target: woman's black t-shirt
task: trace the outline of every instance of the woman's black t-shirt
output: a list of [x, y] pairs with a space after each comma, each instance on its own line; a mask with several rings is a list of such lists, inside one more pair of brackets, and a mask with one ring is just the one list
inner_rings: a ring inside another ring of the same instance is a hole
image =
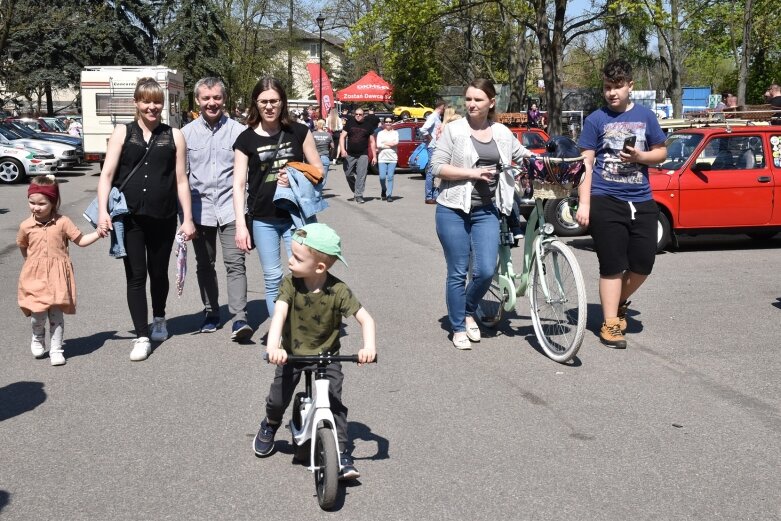
[[[276, 176], [281, 166], [290, 161], [304, 161], [303, 144], [309, 130], [308, 126], [299, 123], [295, 123], [283, 129], [284, 134], [280, 142], [278, 133], [272, 136], [262, 136], [257, 134], [253, 128], [248, 128], [238, 136], [233, 146], [234, 150], [238, 150], [249, 157], [247, 183], [249, 192], [247, 202], [249, 211], [254, 219], [283, 218], [290, 218], [289, 212], [279, 209], [274, 205], [273, 200], [277, 184]], [[278, 141], [280, 145], [272, 166], [271, 162]]]
[[[177, 213], [176, 162], [176, 147], [171, 127], [161, 123], [152, 132], [155, 141], [143, 163], [133, 175], [122, 190], [125, 196], [130, 214], [141, 215], [162, 219], [174, 217]], [[119, 187], [144, 155], [148, 144], [143, 137], [143, 132], [136, 121], [128, 124], [119, 162], [118, 174], [113, 181], [113, 186]]]

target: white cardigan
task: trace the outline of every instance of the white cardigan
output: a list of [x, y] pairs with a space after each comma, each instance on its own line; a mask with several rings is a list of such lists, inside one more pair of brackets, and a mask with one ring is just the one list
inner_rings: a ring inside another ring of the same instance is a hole
[[[432, 173], [438, 177], [444, 164], [464, 168], [475, 168], [479, 158], [471, 140], [471, 134], [467, 118], [451, 121], [445, 126], [432, 158]], [[436, 202], [448, 208], [461, 210], [469, 214], [471, 207], [471, 197], [474, 184], [471, 180], [441, 180], [440, 193]], [[531, 154], [517, 139], [507, 127], [502, 124], [494, 122], [491, 126], [493, 138], [497, 145], [502, 165], [510, 165], [512, 161], [518, 162]], [[514, 177], [511, 170], [505, 169], [500, 176], [496, 191], [496, 202], [498, 210], [507, 216], [511, 213], [513, 205]]]

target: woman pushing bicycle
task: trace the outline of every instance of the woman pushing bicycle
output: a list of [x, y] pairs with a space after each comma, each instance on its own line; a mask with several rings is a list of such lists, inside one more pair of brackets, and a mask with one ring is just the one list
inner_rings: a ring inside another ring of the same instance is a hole
[[[479, 302], [489, 288], [496, 266], [499, 244], [499, 214], [509, 215], [513, 207], [514, 179], [512, 171], [501, 167], [531, 156], [531, 152], [521, 145], [507, 127], [494, 121], [496, 93], [493, 83], [485, 79], [475, 79], [465, 89], [466, 118], [454, 121], [445, 127], [432, 158], [432, 169], [435, 176], [441, 179], [435, 219], [437, 233], [444, 252], [447, 267], [446, 290], [446, 304], [453, 334], [453, 345], [458, 349], [471, 349], [472, 342], [479, 342], [482, 336], [474, 315]], [[466, 284], [471, 255], [473, 259], [471, 279]]]

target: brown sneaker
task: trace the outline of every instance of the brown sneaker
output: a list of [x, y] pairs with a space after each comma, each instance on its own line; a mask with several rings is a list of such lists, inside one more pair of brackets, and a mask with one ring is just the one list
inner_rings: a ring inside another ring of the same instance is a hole
[[602, 343], [610, 347], [618, 349], [625, 349], [627, 344], [620, 327], [619, 318], [606, 319], [602, 326], [600, 333], [600, 339]]
[[619, 304], [617, 315], [622, 333], [626, 331], [627, 327], [627, 323], [626, 316], [629, 304], [631, 304], [631, 301], [626, 301]]

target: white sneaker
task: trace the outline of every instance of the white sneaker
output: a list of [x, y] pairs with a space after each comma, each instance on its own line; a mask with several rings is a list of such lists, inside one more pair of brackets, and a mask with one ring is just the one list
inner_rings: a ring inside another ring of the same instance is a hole
[[164, 317], [154, 317], [153, 321], [151, 334], [150, 337], [152, 341], [159, 342], [165, 341], [168, 337], [168, 334], [166, 320]]
[[43, 357], [45, 353], [45, 346], [43, 342], [35, 338], [33, 338], [31, 342], [31, 351], [33, 356], [37, 359], [39, 359]]
[[65, 365], [66, 362], [63, 351], [56, 351], [52, 350], [49, 355], [50, 357], [50, 361], [52, 366], [58, 366]]
[[142, 361], [148, 358], [148, 357], [151, 352], [151, 344], [149, 338], [145, 337], [140, 337], [133, 341], [134, 345], [130, 355], [130, 361]]

